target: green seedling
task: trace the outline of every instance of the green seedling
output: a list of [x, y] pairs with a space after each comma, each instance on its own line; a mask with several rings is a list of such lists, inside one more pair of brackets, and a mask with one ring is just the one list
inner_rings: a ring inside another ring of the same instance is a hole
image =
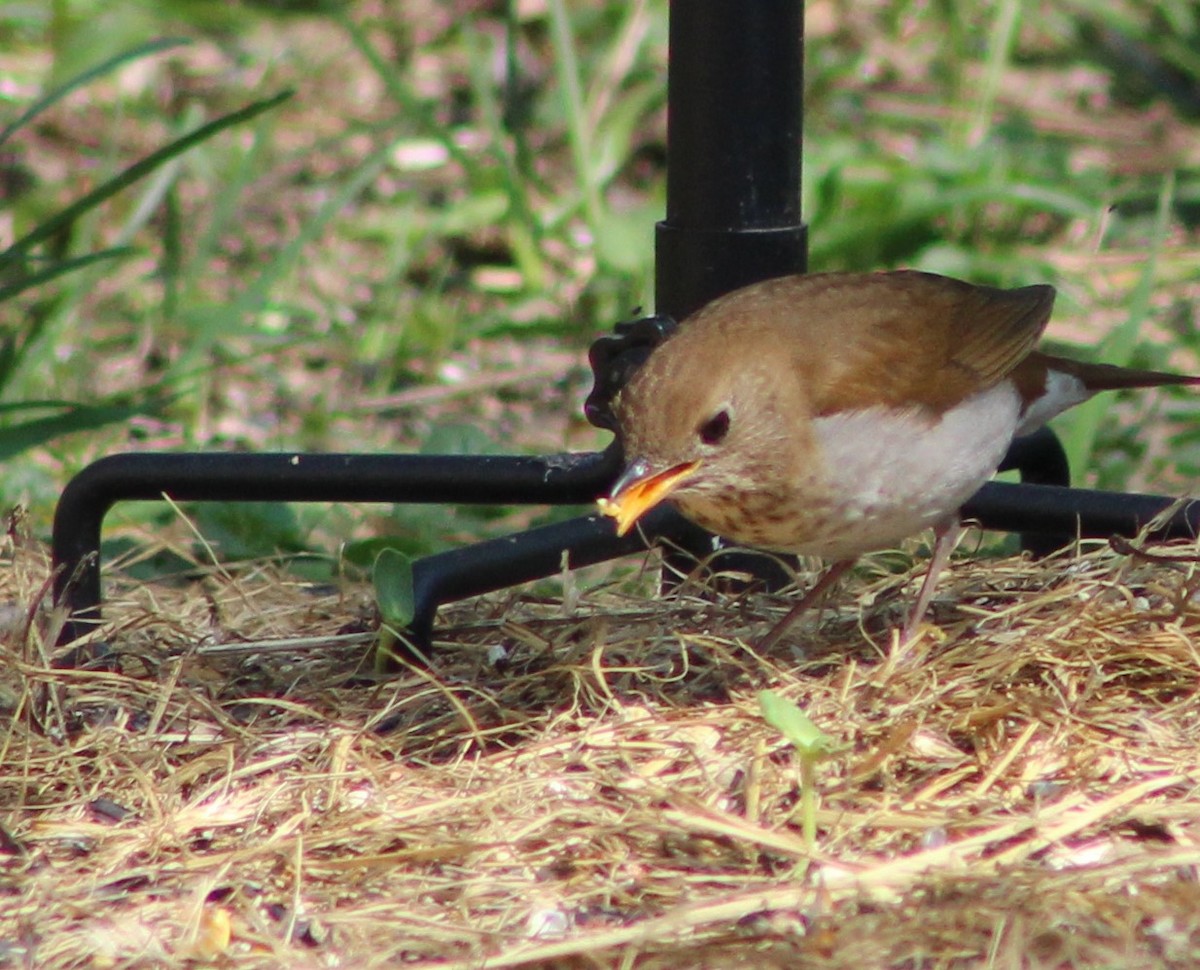
[[372, 570], [372, 578], [376, 601], [381, 617], [381, 624], [375, 652], [375, 664], [377, 672], [381, 672], [393, 661], [396, 652], [394, 648], [400, 639], [400, 631], [411, 625], [416, 613], [412, 558], [391, 547], [382, 549], [376, 557]]
[[800, 809], [803, 836], [806, 846], [811, 849], [816, 845], [816, 790], [815, 771], [818, 764], [839, 749], [833, 738], [823, 733], [797, 705], [772, 691], [766, 690], [757, 694], [764, 719], [794, 745], [799, 759], [801, 800]]

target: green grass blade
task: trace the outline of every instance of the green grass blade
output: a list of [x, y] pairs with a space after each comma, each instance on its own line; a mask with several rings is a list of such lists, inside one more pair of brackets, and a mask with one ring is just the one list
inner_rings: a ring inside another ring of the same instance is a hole
[[94, 430], [153, 410], [161, 403], [161, 399], [146, 400], [129, 403], [90, 405], [67, 405], [58, 413], [26, 421], [0, 430], [0, 463], [7, 461], [33, 448], [40, 446], [53, 439], [71, 433]]
[[243, 108], [225, 115], [174, 141], [138, 161], [45, 221], [0, 254], [0, 267], [23, 255], [40, 242], [50, 238], [84, 214], [153, 171], [168, 161], [226, 129], [245, 122], [281, 104], [292, 96], [292, 91], [286, 90], [269, 98], [255, 102]]
[[0, 287], [0, 302], [10, 299], [27, 290], [46, 283], [58, 277], [78, 270], [101, 261], [125, 257], [135, 252], [133, 247], [121, 246], [107, 249], [77, 257], [66, 259], [55, 263], [37, 272], [24, 276], [15, 282]]
[[1003, 0], [996, 11], [990, 34], [985, 69], [979, 97], [975, 101], [966, 133], [966, 145], [971, 146], [977, 145], [984, 140], [992, 123], [1001, 82], [1010, 63], [1021, 17], [1021, 0]]
[[[1170, 229], [1174, 196], [1175, 176], [1171, 172], [1165, 179], [1159, 196], [1152, 237], [1143, 271], [1132, 295], [1126, 320], [1101, 341], [1097, 349], [1097, 357], [1107, 363], [1123, 366], [1129, 365], [1136, 349], [1142, 325], [1149, 313], [1151, 298], [1156, 280], [1158, 259]], [[1074, 408], [1056, 423], [1069, 461], [1069, 466], [1076, 474], [1090, 467], [1092, 457], [1101, 428], [1110, 417], [1111, 401], [1106, 393]]]
[[552, 29], [552, 40], [555, 52], [554, 58], [560, 90], [564, 99], [568, 139], [577, 179], [581, 188], [586, 221], [595, 236], [602, 219], [602, 210], [599, 189], [596, 183], [591, 142], [584, 103], [578, 61], [575, 54], [575, 44], [564, 0], [551, 0], [549, 7]]
[[0, 131], [0, 145], [40, 113], [72, 92], [85, 86], [92, 81], [125, 64], [165, 50], [190, 44], [189, 40], [182, 38], [161, 38], [143, 44], [121, 53], [84, 72], [77, 75], [47, 93], [35, 102], [16, 119]]
[[254, 282], [236, 301], [241, 312], [256, 312], [266, 301], [271, 290], [278, 281], [295, 266], [304, 247], [317, 239], [331, 220], [348, 206], [373, 182], [388, 162], [392, 148], [387, 144], [368, 155], [355, 172], [347, 176], [341, 186], [327, 198], [313, 215], [274, 257]]
[[223, 340], [244, 335], [247, 327], [247, 318], [259, 313], [267, 305], [276, 286], [298, 263], [305, 247], [318, 238], [331, 220], [357, 198], [386, 165], [391, 152], [391, 146], [385, 144], [370, 154], [284, 245], [279, 248], [271, 259], [232, 302], [194, 305], [181, 312], [192, 333], [192, 338], [186, 350], [163, 377], [170, 384], [190, 372], [203, 373], [208, 352]]
[[[244, 210], [244, 194], [262, 169], [267, 155], [273, 123], [273, 119], [266, 119], [252, 129], [249, 148], [238, 153], [237, 167], [225, 174], [222, 191], [213, 198], [207, 224], [194, 244], [190, 260], [185, 252], [180, 254], [179, 274], [182, 280], [197, 280], [203, 276], [210, 261], [220, 250], [221, 242], [228, 232], [235, 231], [240, 216]], [[188, 295], [187, 287], [182, 287], [180, 295], [181, 300]]]
[[502, 174], [503, 186], [508, 202], [508, 210], [505, 216], [513, 252], [527, 287], [532, 290], [545, 286], [546, 270], [540, 259], [541, 226], [535, 214], [528, 189], [530, 173], [518, 169], [520, 154], [505, 150], [509, 140], [502, 106], [499, 102], [488, 71], [489, 58], [484, 47], [485, 39], [477, 31], [468, 31], [464, 40], [472, 54], [470, 75], [473, 95], [489, 138], [490, 153]]
[[431, 133], [447, 151], [450, 157], [462, 167], [468, 184], [479, 184], [479, 166], [473, 156], [460, 145], [441, 122], [430, 104], [414, 95], [403, 81], [395, 65], [374, 46], [364, 29], [343, 10], [336, 7], [329, 11], [329, 17], [345, 31], [351, 42], [372, 68], [405, 116], [411, 118], [415, 127]]

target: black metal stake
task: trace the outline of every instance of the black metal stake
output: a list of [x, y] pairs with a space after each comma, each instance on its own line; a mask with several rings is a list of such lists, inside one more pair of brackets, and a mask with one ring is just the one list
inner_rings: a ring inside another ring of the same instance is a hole
[[[56, 599], [72, 613], [61, 642], [69, 642], [92, 631], [100, 623], [102, 602], [100, 541], [103, 518], [118, 501], [169, 499], [180, 501], [302, 501], [524, 504], [584, 504], [606, 491], [616, 472], [611, 452], [532, 457], [413, 456], [274, 454], [251, 455], [185, 454], [122, 454], [100, 459], [75, 477], [62, 494], [55, 515], [52, 544]], [[711, 536], [665, 507], [645, 518], [640, 533], [617, 539], [611, 521], [591, 515], [423, 558], [414, 565], [417, 615], [411, 631], [417, 645], [427, 650], [437, 608], [447, 602], [485, 593], [557, 573], [566, 551], [570, 568], [585, 566], [642, 550], [646, 540], [666, 539], [700, 559], [712, 552]], [[1026, 532], [1049, 540], [1052, 549], [1077, 533], [1085, 537], [1132, 536], [1171, 506], [1174, 499], [1028, 484], [989, 483], [965, 505], [964, 514], [986, 528]], [[1155, 534], [1163, 539], [1200, 535], [1200, 503], [1182, 508]], [[1038, 449], [1032, 440], [1016, 449], [1018, 458]]]
[[73, 640], [96, 626], [102, 599], [100, 545], [102, 521], [113, 505], [121, 501], [170, 499], [177, 501], [414, 502], [456, 504], [585, 504], [610, 482], [618, 469], [612, 454], [605, 452], [528, 457], [427, 456], [420, 455], [143, 453], [119, 454], [100, 459], [81, 471], [64, 489], [55, 512], [52, 540], [56, 601], [68, 607], [72, 617], [64, 630], [64, 640]]

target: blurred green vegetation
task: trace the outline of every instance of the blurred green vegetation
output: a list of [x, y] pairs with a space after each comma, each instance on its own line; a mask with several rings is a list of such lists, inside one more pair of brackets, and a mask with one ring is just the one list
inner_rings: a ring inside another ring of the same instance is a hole
[[[267, 0], [239, 3], [210, 0], [58, 0], [1, 7], [0, 192], [0, 501], [27, 504], [41, 529], [66, 478], [100, 453], [134, 447], [416, 450], [440, 440], [449, 448], [545, 451], [604, 443], [577, 415], [586, 386], [582, 354], [592, 337], [652, 300], [653, 224], [664, 211], [666, 3]], [[1049, 280], [1061, 287], [1054, 332], [1073, 334], [1072, 353], [1149, 366], [1196, 367], [1197, 224], [1200, 219], [1200, 16], [1191, 2], [1079, 3], [809, 0], [804, 201], [814, 270], [907, 265], [1007, 285]], [[1196, 401], [1187, 394], [1099, 402], [1062, 423], [1079, 478], [1108, 487], [1157, 484], [1184, 492], [1200, 470]], [[324, 549], [351, 532], [366, 544], [381, 529], [413, 553], [514, 524], [501, 510], [403, 510], [355, 524], [340, 510], [285, 516], [239, 508], [224, 521], [196, 512], [235, 551]], [[550, 345], [579, 361], [556, 379], [521, 380], [473, 395], [452, 392], [488, 366], [535, 369]], [[154, 534], [173, 513], [139, 509], [127, 521]], [[416, 407], [405, 396], [421, 387], [446, 388]], [[464, 442], [461, 427], [484, 429]]]

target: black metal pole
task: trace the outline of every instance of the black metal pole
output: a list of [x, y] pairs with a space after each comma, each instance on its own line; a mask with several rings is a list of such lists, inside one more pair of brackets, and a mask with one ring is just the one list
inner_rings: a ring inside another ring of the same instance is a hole
[[803, 3], [798, 0], [671, 0], [670, 9], [666, 218], [656, 229], [656, 312], [681, 320], [717, 296], [758, 280], [805, 270], [807, 235], [800, 213], [801, 160], [803, 119]]

